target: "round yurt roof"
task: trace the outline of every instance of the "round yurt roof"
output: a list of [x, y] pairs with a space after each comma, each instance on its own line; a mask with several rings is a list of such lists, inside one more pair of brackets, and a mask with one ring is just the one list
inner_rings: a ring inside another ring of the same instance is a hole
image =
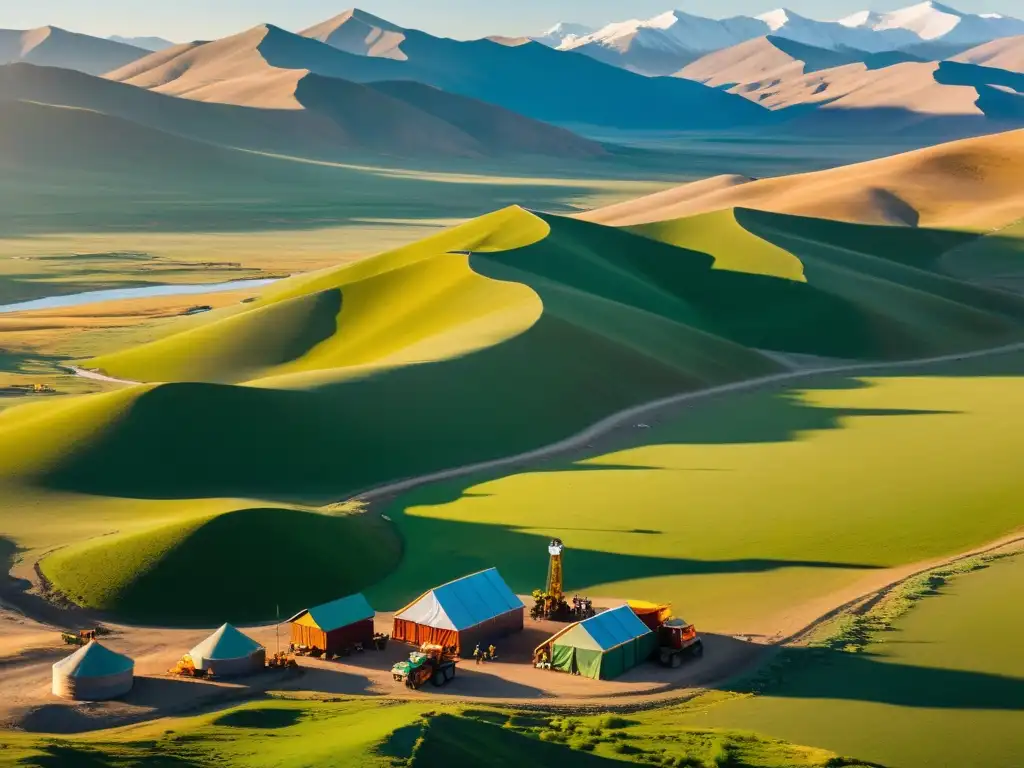
[[58, 673], [67, 677], [82, 678], [98, 678], [132, 671], [134, 667], [134, 662], [131, 658], [108, 649], [94, 639], [70, 656], [54, 664], [53, 669]]
[[191, 650], [190, 655], [195, 659], [199, 658], [210, 661], [238, 659], [248, 657], [262, 648], [260, 644], [250, 638], [231, 625], [226, 623], [210, 636]]

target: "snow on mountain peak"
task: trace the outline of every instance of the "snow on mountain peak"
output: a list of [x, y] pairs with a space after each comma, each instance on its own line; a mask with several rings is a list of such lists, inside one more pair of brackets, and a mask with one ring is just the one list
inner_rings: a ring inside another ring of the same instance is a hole
[[783, 8], [779, 8], [759, 15], [755, 18], [767, 24], [772, 31], [776, 31], [790, 23], [795, 18], [800, 18], [787, 9]]
[[670, 28], [680, 21], [686, 14], [680, 11], [671, 10], [652, 18], [642, 23], [643, 27], [662, 29], [666, 29]]
[[857, 12], [839, 20], [840, 25], [852, 28], [861, 28], [865, 27], [872, 28], [882, 20], [882, 15], [874, 11], [866, 10]]
[[559, 22], [542, 34], [533, 38], [536, 41], [555, 48], [566, 46], [580, 37], [584, 37], [594, 32], [593, 28], [582, 24], [570, 22]]
[[622, 61], [622, 66], [648, 74], [675, 74], [674, 65], [684, 66], [697, 55], [724, 49], [767, 35], [786, 38], [814, 47], [836, 50], [850, 48], [876, 53], [896, 50], [928, 41], [971, 44], [975, 45], [999, 38], [1024, 34], [1024, 21], [995, 14], [980, 15], [961, 12], [941, 2], [928, 0], [892, 12], [860, 11], [837, 21], [820, 21], [801, 15], [783, 7], [759, 15], [712, 19], [677, 10], [671, 10], [648, 19], [629, 19], [608, 24], [596, 30], [573, 24], [559, 24], [537, 40], [561, 50], [583, 50], [604, 61]]

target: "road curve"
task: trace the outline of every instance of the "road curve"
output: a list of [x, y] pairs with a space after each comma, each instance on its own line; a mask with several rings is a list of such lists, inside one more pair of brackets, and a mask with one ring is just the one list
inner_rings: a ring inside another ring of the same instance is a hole
[[671, 396], [641, 404], [611, 415], [574, 435], [552, 444], [513, 456], [466, 465], [375, 486], [350, 495], [345, 498], [371, 501], [386, 497], [430, 483], [552, 458], [564, 452], [575, 450], [610, 431], [634, 420], [651, 414], [663, 408], [730, 393], [748, 391], [783, 382], [796, 381], [821, 375], [912, 368], [918, 366], [982, 358], [1024, 350], [1024, 341], [998, 347], [975, 351], [902, 361], [861, 363], [796, 370], [726, 384]]
[[130, 385], [136, 385], [142, 383], [134, 381], [115, 378], [98, 372], [74, 366], [67, 366], [66, 369], [78, 377], [97, 381]]

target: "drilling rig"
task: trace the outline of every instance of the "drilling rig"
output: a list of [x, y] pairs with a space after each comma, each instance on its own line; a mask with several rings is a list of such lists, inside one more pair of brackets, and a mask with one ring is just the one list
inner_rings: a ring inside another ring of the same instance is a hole
[[559, 538], [553, 538], [548, 545], [549, 560], [546, 585], [545, 590], [534, 590], [532, 595], [536, 603], [531, 611], [531, 617], [535, 619], [546, 619], [560, 621], [569, 620], [572, 615], [563, 593], [563, 558], [564, 544]]
[[549, 562], [546, 586], [546, 592], [553, 600], [563, 600], [563, 579], [562, 556], [564, 549], [564, 545], [560, 539], [554, 537], [548, 546]]

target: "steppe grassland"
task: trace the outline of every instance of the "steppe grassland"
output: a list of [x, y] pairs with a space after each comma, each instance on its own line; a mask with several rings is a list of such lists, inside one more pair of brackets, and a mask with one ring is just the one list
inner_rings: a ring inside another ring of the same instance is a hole
[[984, 544], [1021, 529], [1021, 491], [1014, 457], [1024, 448], [1021, 426], [1023, 356], [1013, 354], [995, 358], [843, 377], [831, 376], [698, 402], [679, 415], [621, 435], [571, 461], [557, 461], [515, 473], [444, 483], [407, 493], [389, 507], [406, 540], [416, 541], [396, 573], [373, 591], [380, 604], [400, 603], [437, 563], [445, 563], [454, 574], [488, 563], [497, 565], [516, 590], [529, 591], [543, 571], [545, 539], [558, 535], [567, 543], [567, 588], [593, 595], [664, 600], [708, 632], [758, 632], [795, 605], [804, 605], [877, 578], [873, 571], [949, 555]]

